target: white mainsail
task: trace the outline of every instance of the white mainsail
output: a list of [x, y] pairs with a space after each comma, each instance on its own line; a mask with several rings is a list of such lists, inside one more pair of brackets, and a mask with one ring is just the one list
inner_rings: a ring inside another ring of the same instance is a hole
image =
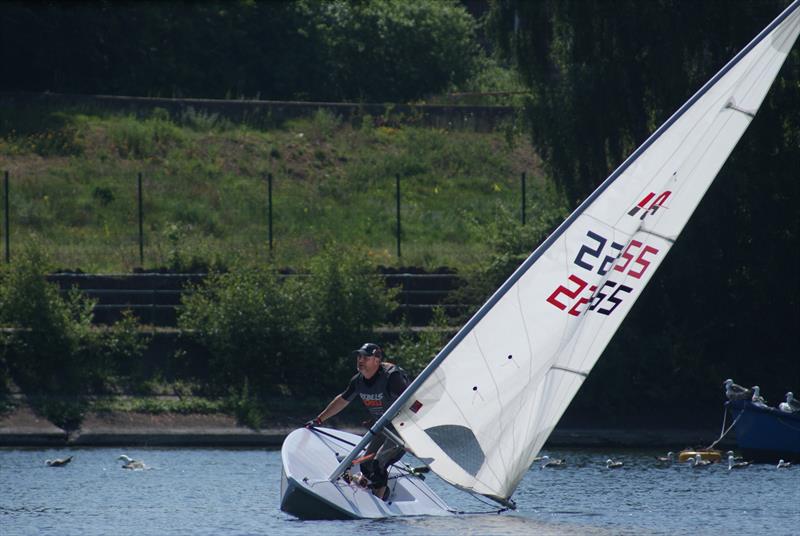
[[389, 412], [392, 422], [412, 452], [429, 463], [431, 469], [452, 485], [502, 501], [509, 498], [610, 339], [651, 278], [758, 109], [800, 32], [799, 0], [793, 3], [684, 105], [615, 171], [523, 264], [440, 353]]

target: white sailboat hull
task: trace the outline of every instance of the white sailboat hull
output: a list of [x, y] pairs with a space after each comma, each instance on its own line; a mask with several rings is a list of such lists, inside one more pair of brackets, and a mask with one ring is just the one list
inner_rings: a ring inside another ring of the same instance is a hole
[[331, 483], [328, 478], [340, 461], [361, 438], [354, 434], [326, 428], [318, 428], [320, 432], [303, 428], [294, 431], [285, 440], [282, 449], [281, 510], [301, 519], [375, 519], [400, 516], [433, 515], [449, 515], [453, 513], [449, 506], [431, 490], [419, 476], [413, 476], [397, 467], [392, 467], [389, 472], [389, 486], [392, 491], [389, 499], [385, 502], [377, 497], [368, 489], [364, 489], [340, 479]]

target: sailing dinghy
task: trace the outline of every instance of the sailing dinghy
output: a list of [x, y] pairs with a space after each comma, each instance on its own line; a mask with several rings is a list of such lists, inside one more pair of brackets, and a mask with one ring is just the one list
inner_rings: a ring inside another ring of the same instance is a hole
[[512, 494], [587, 375], [660, 264], [760, 106], [800, 32], [800, 0], [794, 1], [642, 144], [524, 262], [463, 327], [354, 447], [346, 446], [314, 430], [293, 431], [283, 446], [282, 510], [302, 518], [337, 517], [364, 518], [419, 514], [446, 514], [450, 510], [431, 490], [412, 478], [396, 478], [394, 493], [385, 504], [368, 490], [358, 489], [341, 478], [373, 437], [392, 422], [409, 452], [426, 462], [432, 471], [455, 487], [513, 508]]

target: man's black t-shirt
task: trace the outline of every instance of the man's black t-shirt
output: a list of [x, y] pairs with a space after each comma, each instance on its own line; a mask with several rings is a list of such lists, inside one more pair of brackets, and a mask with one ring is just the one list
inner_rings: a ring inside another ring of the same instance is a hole
[[342, 398], [350, 402], [358, 395], [367, 409], [373, 417], [379, 418], [391, 404], [395, 401], [408, 385], [408, 381], [404, 371], [392, 364], [382, 363], [375, 375], [369, 379], [364, 378], [361, 373], [357, 373], [350, 381], [345, 391], [341, 394]]

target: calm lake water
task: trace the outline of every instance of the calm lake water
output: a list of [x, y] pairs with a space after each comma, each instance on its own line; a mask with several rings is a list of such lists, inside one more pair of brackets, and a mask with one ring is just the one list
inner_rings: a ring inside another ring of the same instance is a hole
[[[558, 450], [544, 453], [568, 459], [568, 468], [530, 470], [514, 496], [519, 508], [514, 513], [467, 515], [444, 518], [418, 518], [375, 521], [303, 522], [279, 512], [280, 452], [259, 450], [173, 449], [95, 449], [0, 449], [0, 535], [192, 535], [397, 534], [440, 535], [527, 534], [560, 535], [571, 534], [754, 534], [787, 535], [800, 533], [800, 466], [778, 471], [774, 466], [755, 466], [730, 472], [721, 464], [698, 470], [680, 464], [661, 469], [655, 463], [656, 452], [611, 450]], [[488, 507], [430, 477], [427, 482], [452, 506], [464, 510], [484, 510]], [[123, 452], [150, 465], [151, 469], [140, 471], [123, 470], [116, 458]], [[62, 468], [45, 467], [45, 459], [73, 454], [72, 464]], [[610, 456], [625, 462], [623, 469], [606, 470], [605, 461]]]

